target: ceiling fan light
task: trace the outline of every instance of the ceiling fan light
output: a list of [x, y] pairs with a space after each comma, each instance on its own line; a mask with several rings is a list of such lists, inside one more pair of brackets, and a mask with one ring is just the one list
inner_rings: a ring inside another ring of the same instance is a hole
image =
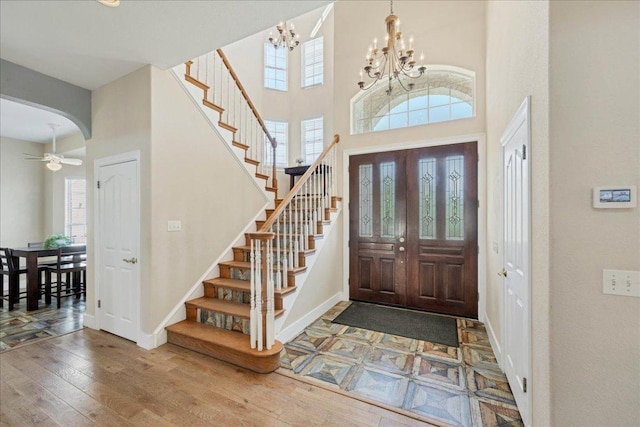
[[54, 172], [59, 171], [62, 167], [63, 166], [59, 163], [51, 161], [52, 162], [47, 163], [46, 166], [48, 169]]
[[96, 0], [103, 5], [110, 7], [118, 7], [120, 3], [120, 0]]

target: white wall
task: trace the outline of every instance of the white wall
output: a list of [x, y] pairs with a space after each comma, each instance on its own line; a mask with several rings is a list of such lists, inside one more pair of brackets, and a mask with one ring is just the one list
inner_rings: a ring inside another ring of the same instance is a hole
[[552, 1], [550, 5], [550, 66], [549, 73], [550, 95], [550, 211], [551, 243], [549, 250], [551, 258], [551, 369], [553, 405], [553, 426], [638, 426], [640, 422], [640, 299], [602, 294], [602, 269], [640, 270], [640, 208], [621, 210], [594, 209], [591, 205], [591, 188], [600, 185], [640, 185], [640, 3], [604, 1]]
[[[145, 331], [152, 332], [196, 282], [265, 205], [266, 199], [223, 140], [213, 130], [197, 106], [170, 72], [151, 68], [151, 156], [149, 160], [151, 169], [151, 197], [150, 216], [143, 218], [149, 224], [151, 239], [147, 243], [150, 254], [149, 281], [143, 291], [146, 308], [142, 323]], [[167, 220], [182, 220], [182, 232], [167, 232]]]
[[334, 254], [341, 251], [343, 228], [343, 220], [341, 214], [334, 217], [330, 233], [325, 232], [323, 245], [314, 263], [308, 273], [308, 278], [301, 289], [297, 290], [296, 300], [281, 329], [285, 329], [311, 312], [330, 298], [343, 291], [342, 276], [343, 278], [342, 270], [336, 262]]
[[[87, 249], [87, 296], [86, 313], [90, 316], [95, 315], [94, 305], [96, 297], [95, 290], [94, 241], [94, 211], [95, 181], [94, 160], [136, 150], [141, 151], [140, 176], [141, 212], [141, 252], [138, 257], [140, 261], [142, 289], [150, 290], [149, 274], [151, 270], [150, 255], [150, 208], [151, 186], [150, 178], [151, 118], [151, 66], [145, 66], [115, 81], [101, 87], [92, 92], [92, 138], [86, 142], [86, 175], [88, 182], [92, 184], [87, 186], [88, 220], [89, 230]], [[140, 317], [144, 320], [148, 318], [150, 309], [146, 303]], [[143, 301], [146, 301], [143, 293]]]
[[549, 6], [547, 2], [516, 2], [490, 1], [487, 7], [487, 52], [486, 57], [487, 89], [487, 191], [488, 197], [487, 252], [488, 256], [487, 273], [487, 305], [486, 322], [496, 341], [501, 345], [502, 324], [502, 282], [496, 273], [502, 270], [503, 262], [502, 257], [501, 180], [500, 139], [509, 122], [526, 96], [531, 95], [531, 118], [532, 138], [530, 150], [531, 167], [532, 209], [531, 225], [532, 233], [532, 331], [533, 426], [549, 426], [551, 406], [549, 367], [549, 231], [548, 171], [549, 167], [548, 58], [548, 26]]
[[0, 138], [0, 247], [24, 247], [29, 242], [43, 241], [46, 236], [45, 221], [45, 180], [51, 172], [47, 169], [42, 162], [25, 160], [24, 152], [42, 157], [45, 145], [41, 144], [7, 138]]

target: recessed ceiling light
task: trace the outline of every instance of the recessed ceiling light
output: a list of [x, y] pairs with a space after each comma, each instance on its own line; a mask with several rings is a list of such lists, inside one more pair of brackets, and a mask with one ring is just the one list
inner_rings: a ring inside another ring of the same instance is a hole
[[120, 3], [120, 0], [96, 0], [100, 3], [106, 6], [111, 7], [118, 7]]

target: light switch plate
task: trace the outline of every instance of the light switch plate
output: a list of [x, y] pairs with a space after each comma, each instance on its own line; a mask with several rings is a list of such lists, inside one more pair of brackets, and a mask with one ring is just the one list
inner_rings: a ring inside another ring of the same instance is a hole
[[640, 297], [640, 271], [613, 270], [607, 269], [603, 269], [603, 293], [607, 294]]
[[168, 222], [167, 231], [172, 232], [181, 231], [181, 221], [179, 220], [169, 220]]

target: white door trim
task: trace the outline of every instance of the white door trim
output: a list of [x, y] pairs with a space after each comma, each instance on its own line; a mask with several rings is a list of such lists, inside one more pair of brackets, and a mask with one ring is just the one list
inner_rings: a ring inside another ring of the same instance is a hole
[[[99, 222], [100, 218], [99, 211], [99, 193], [94, 186], [94, 237], [93, 252], [94, 272], [93, 276], [94, 284], [94, 300], [95, 328], [99, 330], [101, 328], [100, 321], [101, 317], [99, 311], [98, 303], [100, 294], [100, 281], [97, 272], [101, 271], [101, 261], [99, 255], [100, 242], [101, 240]], [[137, 189], [138, 207], [138, 231], [140, 234], [141, 226], [141, 217], [140, 213], [141, 207], [141, 197], [140, 166], [141, 152], [138, 150], [119, 154], [94, 160], [93, 176], [94, 182], [90, 184], [95, 186], [99, 176], [100, 167], [113, 165], [131, 161], [135, 162], [136, 168]], [[136, 343], [141, 346], [141, 340], [143, 336], [140, 326], [141, 302], [142, 304], [141, 294], [140, 269], [137, 269], [135, 281], [139, 284], [137, 292], [137, 299], [139, 303], [136, 322], [137, 330], [135, 331]], [[139, 245], [138, 250], [140, 252], [141, 237], [139, 233], [138, 238]]]
[[[487, 212], [486, 175], [486, 135], [481, 133], [408, 142], [350, 148], [343, 150], [342, 186], [343, 202], [343, 242], [349, 242], [349, 157], [355, 155], [437, 146], [464, 143], [477, 140], [478, 160], [478, 198], [480, 205], [478, 212], [478, 243], [479, 247], [478, 260], [478, 319], [484, 323], [486, 310], [486, 296], [487, 228], [486, 224]], [[343, 254], [343, 293], [348, 300], [349, 290], [349, 251], [346, 245]]]
[[[500, 140], [501, 148], [500, 162], [501, 176], [501, 186], [502, 200], [500, 208], [501, 222], [501, 239], [503, 246], [502, 256], [504, 265], [506, 264], [504, 247], [505, 201], [504, 187], [506, 181], [504, 164], [505, 158], [505, 147], [512, 137], [521, 127], [525, 126], [528, 169], [526, 192], [527, 190], [528, 223], [525, 231], [527, 235], [524, 240], [528, 242], [527, 249], [527, 258], [528, 268], [524, 275], [526, 282], [526, 287], [525, 291], [527, 304], [527, 316], [526, 320], [528, 331], [526, 343], [528, 357], [527, 370], [527, 379], [526, 408], [519, 408], [526, 427], [531, 425], [531, 416], [533, 391], [532, 348], [531, 293], [531, 173], [532, 146], [531, 129], [531, 97], [527, 96], [522, 103], [506, 128]], [[506, 315], [507, 307], [506, 286], [503, 286], [501, 322], [502, 326], [501, 339], [503, 350], [500, 355], [500, 365], [505, 372], [507, 361], [507, 351], [506, 344], [507, 340]]]

